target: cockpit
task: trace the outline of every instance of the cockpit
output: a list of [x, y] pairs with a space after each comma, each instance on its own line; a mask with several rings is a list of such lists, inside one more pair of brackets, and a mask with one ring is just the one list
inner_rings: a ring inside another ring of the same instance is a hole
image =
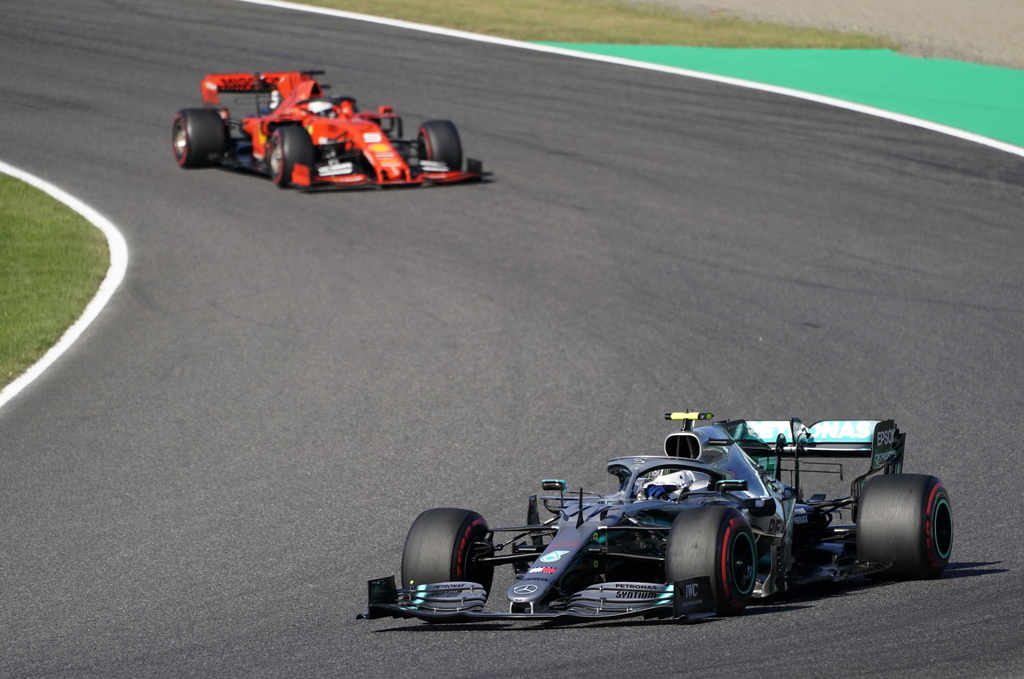
[[690, 430], [673, 432], [666, 437], [663, 454], [649, 457], [617, 458], [610, 461], [608, 471], [620, 479], [619, 497], [625, 499], [665, 499], [659, 490], [656, 498], [652, 497], [649, 489], [659, 485], [670, 500], [674, 500], [684, 495], [705, 491], [715, 491], [719, 483], [725, 481], [746, 481], [746, 490], [739, 492], [750, 497], [767, 497], [769, 493], [753, 461], [724, 431], [712, 424]]

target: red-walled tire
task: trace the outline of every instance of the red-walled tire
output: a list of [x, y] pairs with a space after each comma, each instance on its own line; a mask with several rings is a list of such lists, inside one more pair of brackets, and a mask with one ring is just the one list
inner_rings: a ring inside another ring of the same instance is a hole
[[925, 579], [937, 577], [943, 572], [949, 560], [953, 542], [953, 526], [950, 500], [942, 481], [933, 476], [914, 474], [875, 475], [867, 480], [859, 499], [856, 518], [858, 559], [864, 563], [893, 564], [882, 576], [903, 579]]
[[175, 115], [172, 125], [172, 149], [177, 164], [183, 168], [196, 168], [209, 166], [224, 153], [227, 142], [227, 131], [224, 123], [217, 111], [210, 109], [183, 109]]
[[488, 540], [489, 529], [485, 520], [478, 513], [462, 509], [438, 508], [425, 511], [418, 516], [409, 530], [404, 547], [401, 567], [403, 587], [443, 582], [462, 581], [478, 583], [489, 592], [493, 578], [493, 565], [477, 563], [476, 557], [482, 554], [491, 555], [494, 549]]
[[267, 155], [267, 162], [270, 176], [273, 183], [283, 189], [291, 186], [292, 171], [297, 163], [312, 168], [315, 157], [315, 153], [311, 138], [304, 128], [296, 125], [285, 125], [275, 129], [268, 142]]
[[732, 615], [742, 612], [752, 596], [756, 579], [757, 553], [753, 532], [746, 518], [735, 508], [722, 505], [707, 505], [682, 512], [674, 520], [668, 536], [665, 562], [666, 580], [670, 583], [694, 577], [710, 577], [713, 602], [718, 616]]
[[454, 124], [446, 120], [435, 120], [424, 122], [419, 129], [418, 140], [418, 154], [420, 159], [430, 161], [444, 163], [450, 171], [458, 171], [462, 170], [463, 155], [460, 137]]

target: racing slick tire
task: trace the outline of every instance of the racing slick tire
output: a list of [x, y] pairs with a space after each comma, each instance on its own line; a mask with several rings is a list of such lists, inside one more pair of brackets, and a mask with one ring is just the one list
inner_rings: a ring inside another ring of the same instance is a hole
[[315, 150], [310, 136], [301, 126], [293, 125], [283, 125], [275, 129], [268, 143], [267, 156], [268, 169], [272, 182], [280, 188], [284, 189], [292, 185], [292, 173], [295, 166], [300, 164], [312, 169], [315, 158]]
[[443, 582], [463, 581], [479, 583], [488, 593], [492, 584], [494, 568], [491, 564], [476, 563], [477, 556], [493, 554], [493, 547], [488, 539], [489, 529], [487, 523], [480, 514], [468, 510], [451, 508], [436, 508], [422, 512], [411, 526], [404, 545], [401, 570], [403, 587]]
[[425, 121], [419, 129], [417, 142], [418, 156], [420, 160], [444, 163], [450, 171], [458, 171], [462, 170], [463, 155], [460, 137], [454, 124], [446, 120]]
[[751, 599], [756, 579], [757, 553], [753, 532], [746, 518], [735, 508], [722, 505], [705, 505], [681, 513], [674, 520], [667, 539], [665, 562], [666, 581], [672, 583], [694, 577], [710, 576], [713, 604], [717, 615], [724, 616], [740, 613]]
[[937, 577], [944, 571], [950, 557], [953, 540], [953, 527], [951, 506], [948, 494], [941, 480], [933, 476], [917, 474], [884, 474], [868, 478], [859, 498], [856, 522], [856, 543], [858, 558], [862, 562], [878, 564], [892, 563], [894, 567], [879, 576], [884, 578], [911, 579], [925, 579]]
[[183, 109], [175, 115], [172, 125], [172, 148], [177, 164], [183, 168], [196, 168], [210, 166], [215, 159], [223, 155], [227, 142], [227, 132], [225, 124], [215, 109]]

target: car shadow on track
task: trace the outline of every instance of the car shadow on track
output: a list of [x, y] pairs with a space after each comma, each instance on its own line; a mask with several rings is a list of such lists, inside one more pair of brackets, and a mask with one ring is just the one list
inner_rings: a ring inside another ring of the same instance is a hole
[[[713, 623], [724, 619], [714, 617], [686, 622], [679, 622], [669, 619], [646, 619], [639, 618], [620, 620], [566, 623], [524, 620], [507, 622], [503, 621], [451, 624], [424, 624], [420, 622], [372, 631], [375, 633], [400, 632], [519, 631], [548, 630], [554, 627], [624, 628], [666, 625], [689, 625]], [[808, 585], [786, 593], [773, 596], [765, 600], [752, 600], [740, 617], [756, 616], [803, 610], [814, 607], [815, 603], [832, 598], [854, 596], [867, 590], [882, 587], [897, 586], [904, 581], [856, 578], [837, 583], [824, 583]], [[1007, 568], [991, 568], [1003, 562], [962, 562], [949, 564], [938, 580], [983, 576], [1008, 572]]]
[[948, 579], [981, 576], [1005, 573], [1010, 570], [1007, 568], [989, 568], [993, 566], [997, 566], [1003, 562], [997, 561], [995, 562], [975, 562], [949, 563], [940, 579]]

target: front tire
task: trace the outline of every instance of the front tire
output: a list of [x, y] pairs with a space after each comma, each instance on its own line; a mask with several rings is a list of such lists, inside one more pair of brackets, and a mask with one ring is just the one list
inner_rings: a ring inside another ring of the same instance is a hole
[[746, 518], [735, 508], [722, 505], [706, 505], [680, 513], [674, 520], [668, 536], [665, 560], [666, 581], [672, 583], [689, 578], [706, 576], [710, 578], [713, 602], [717, 615], [723, 616], [736, 614], [742, 611], [751, 599], [756, 579], [757, 554], [753, 532]]
[[304, 128], [293, 125], [285, 125], [275, 129], [268, 143], [267, 158], [269, 174], [273, 183], [283, 189], [292, 185], [292, 173], [295, 166], [301, 164], [311, 169], [314, 163], [315, 153], [311, 138]]
[[177, 164], [183, 168], [197, 168], [211, 166], [213, 159], [223, 156], [227, 143], [227, 131], [224, 123], [217, 111], [210, 109], [183, 109], [175, 115], [172, 125], [172, 148]]
[[866, 481], [858, 503], [857, 526], [857, 552], [859, 561], [879, 564], [892, 563], [894, 567], [884, 575], [904, 579], [925, 579], [937, 577], [944, 571], [950, 557], [953, 540], [953, 528], [951, 506], [948, 494], [941, 481], [934, 476], [914, 474], [877, 475]]
[[409, 530], [403, 551], [401, 571], [403, 587], [442, 582], [465, 581], [478, 583], [489, 593], [493, 578], [493, 565], [478, 563], [477, 556], [493, 554], [493, 548], [488, 538], [490, 532], [486, 522], [480, 514], [462, 509], [438, 508], [425, 511], [418, 516]]
[[463, 155], [460, 137], [454, 124], [446, 120], [434, 120], [425, 122], [419, 129], [418, 140], [418, 153], [420, 160], [439, 162], [447, 166], [449, 171], [461, 171]]

